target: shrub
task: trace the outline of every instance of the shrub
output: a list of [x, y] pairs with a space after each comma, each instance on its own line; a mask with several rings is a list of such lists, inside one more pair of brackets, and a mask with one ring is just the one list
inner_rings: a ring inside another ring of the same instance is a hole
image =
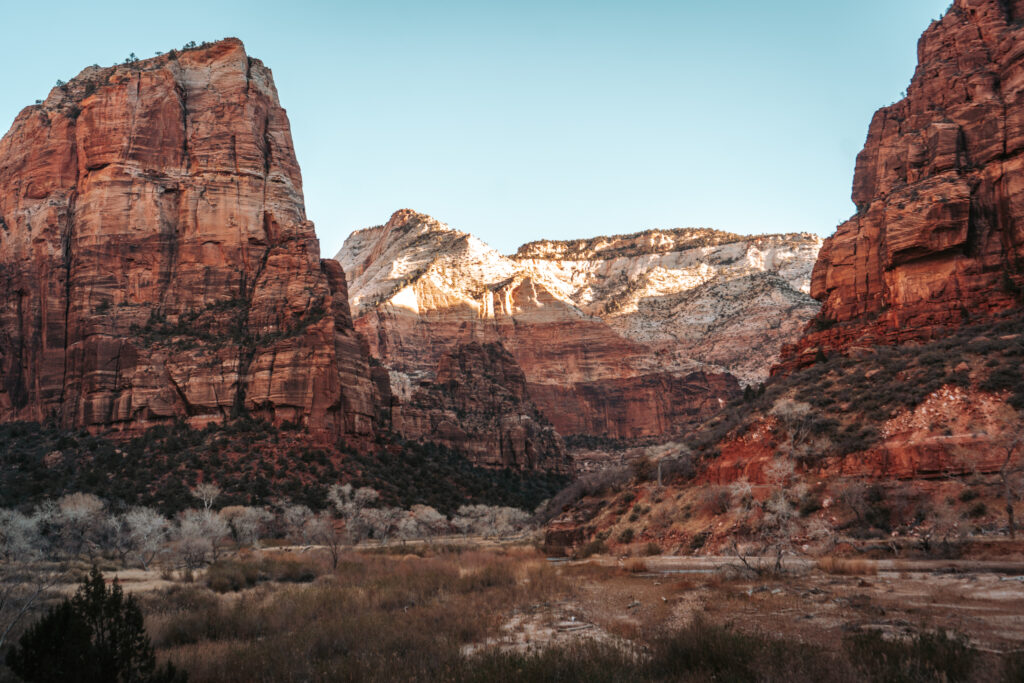
[[6, 662], [12, 671], [29, 683], [60, 682], [132, 683], [185, 681], [186, 677], [168, 664], [158, 669], [152, 645], [143, 625], [143, 616], [132, 596], [125, 597], [116, 581], [108, 591], [99, 569], [94, 567], [73, 597], [50, 609], [45, 616], [22, 635], [17, 645], [8, 652]]
[[222, 593], [240, 590], [249, 587], [254, 586], [259, 578], [259, 568], [252, 563], [230, 560], [219, 560], [210, 565], [206, 573], [206, 585], [212, 590]]
[[603, 540], [599, 539], [595, 539], [581, 546], [574, 554], [576, 559], [584, 559], [592, 556], [596, 554], [603, 554], [607, 552], [607, 548]]
[[644, 549], [644, 554], [651, 556], [661, 555], [663, 551], [661, 547], [657, 543], [653, 542], [649, 542]]
[[975, 519], [984, 516], [987, 512], [987, 507], [984, 502], [979, 501], [971, 506], [967, 513], [968, 517]]
[[648, 569], [646, 562], [641, 558], [629, 558], [624, 564], [624, 569], [630, 573], [645, 573]]
[[617, 540], [619, 543], [626, 544], [631, 543], [634, 537], [634, 531], [631, 527], [627, 527], [618, 535]]
[[922, 633], [907, 640], [888, 640], [877, 630], [854, 636], [848, 640], [847, 647], [854, 661], [858, 663], [871, 680], [903, 681], [943, 680], [952, 682], [968, 680], [977, 658], [977, 651], [970, 647], [965, 636], [959, 634], [949, 635], [944, 631]]
[[961, 502], [966, 503], [970, 502], [978, 498], [979, 494], [975, 490], [971, 489], [966, 489], [960, 493], [959, 499]]

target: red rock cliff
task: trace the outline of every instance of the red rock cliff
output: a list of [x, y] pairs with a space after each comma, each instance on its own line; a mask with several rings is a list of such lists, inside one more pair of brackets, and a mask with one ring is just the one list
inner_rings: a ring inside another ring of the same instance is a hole
[[1024, 274], [1024, 19], [1023, 0], [957, 0], [943, 18], [929, 27], [919, 42], [919, 64], [904, 99], [875, 113], [865, 146], [857, 160], [852, 196], [859, 212], [824, 243], [813, 274], [811, 294], [823, 302], [821, 313], [799, 344], [783, 353], [788, 367], [808, 362], [819, 351], [934, 337], [941, 329], [957, 326], [968, 317], [984, 316], [1020, 305]]
[[24, 109], [0, 144], [0, 398], [0, 420], [57, 418], [64, 425], [133, 431], [182, 418], [197, 427], [243, 410], [274, 422], [299, 421], [323, 436], [372, 433], [373, 397], [366, 357], [351, 326], [344, 275], [335, 262], [321, 262], [313, 225], [305, 217], [300, 177], [285, 112], [280, 106], [270, 70], [247, 55], [240, 40], [230, 39], [196, 49], [109, 68], [90, 67], [65, 86], [54, 88], [44, 103]]

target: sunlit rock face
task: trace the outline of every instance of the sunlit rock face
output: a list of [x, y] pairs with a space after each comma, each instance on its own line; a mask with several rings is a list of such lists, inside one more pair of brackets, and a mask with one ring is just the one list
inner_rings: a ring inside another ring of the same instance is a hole
[[858, 213], [825, 242], [814, 270], [811, 294], [823, 302], [820, 318], [798, 345], [785, 353], [787, 367], [809, 363], [819, 352], [856, 346], [933, 338], [952, 327], [1021, 305], [1024, 282], [1024, 30], [1024, 4], [1018, 0], [957, 0], [942, 19], [931, 24], [918, 45], [919, 64], [904, 99], [875, 113], [865, 147], [858, 157], [852, 191]]
[[285, 111], [281, 108], [270, 70], [247, 55], [241, 41], [229, 39], [211, 45], [110, 68], [90, 67], [66, 85], [54, 88], [43, 103], [23, 109], [0, 144], [0, 377], [0, 419], [57, 420], [67, 426], [131, 431], [182, 419], [197, 427], [242, 412], [277, 423], [300, 423], [324, 437], [367, 436], [373, 433], [374, 403], [368, 360], [351, 325], [344, 274], [334, 261], [321, 261], [312, 223], [306, 220], [300, 176]]
[[471, 235], [454, 230], [425, 215], [405, 210], [396, 212], [385, 225], [352, 233], [337, 257], [350, 279], [349, 297], [357, 329], [366, 336], [372, 355], [388, 367], [398, 405], [412, 406], [415, 388], [438, 382], [438, 367], [453, 350], [470, 343], [501, 344], [523, 371], [529, 399], [562, 435], [584, 434], [620, 438], [668, 435], [713, 413], [741, 388], [737, 378], [748, 383], [764, 380], [783, 343], [792, 342], [819, 307], [807, 294], [820, 239], [804, 234], [746, 237], [704, 229], [665, 230], [571, 242], [538, 242], [525, 245], [514, 256], [503, 256]]

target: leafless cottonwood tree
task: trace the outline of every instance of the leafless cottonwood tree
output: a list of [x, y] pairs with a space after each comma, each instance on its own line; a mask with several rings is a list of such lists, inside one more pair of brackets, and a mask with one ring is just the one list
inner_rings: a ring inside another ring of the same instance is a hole
[[365, 512], [371, 504], [380, 499], [377, 491], [368, 487], [363, 487], [355, 489], [349, 484], [340, 485], [336, 484], [329, 487], [328, 498], [336, 510], [338, 517], [345, 522], [345, 530], [351, 544], [355, 544], [364, 539], [371, 530]]
[[305, 545], [311, 542], [308, 533], [308, 524], [315, 516], [309, 507], [299, 504], [285, 504], [280, 514], [281, 521], [288, 538], [294, 543]]
[[189, 509], [180, 514], [178, 527], [175, 533], [179, 555], [187, 568], [194, 569], [201, 567], [208, 561], [216, 561], [223, 541], [230, 532], [227, 522], [219, 515], [208, 509], [201, 510]]
[[1006, 440], [1006, 450], [1004, 462], [1000, 470], [1000, 480], [1008, 522], [1009, 532], [1011, 539], [1016, 539], [1015, 505], [1024, 497], [1024, 459], [1014, 462], [1014, 456], [1024, 447], [1024, 426], [1019, 426], [1015, 433], [1011, 433]]
[[163, 551], [169, 535], [170, 524], [167, 519], [154, 510], [144, 507], [134, 507], [128, 511], [111, 519], [115, 547], [125, 563], [129, 557], [136, 557], [143, 569], [147, 569], [159, 553]]
[[328, 511], [324, 511], [316, 515], [312, 515], [304, 521], [303, 535], [309, 542], [326, 548], [332, 560], [332, 568], [337, 570], [341, 549], [346, 535], [338, 530], [334, 516]]
[[[74, 559], [85, 553], [92, 560], [104, 542], [104, 537], [109, 531], [105, 502], [93, 494], [83, 493], [73, 493], [61, 497], [56, 503], [56, 507], [46, 506], [44, 514], [50, 518], [46, 522], [53, 525], [57, 532], [57, 537], [60, 549]], [[42, 505], [39, 510], [44, 510]]]
[[222, 492], [221, 488], [212, 482], [202, 482], [195, 487], [190, 491], [194, 497], [202, 502], [204, 510], [210, 511], [216, 499]]
[[484, 505], [466, 505], [459, 508], [456, 515], [452, 520], [452, 525], [460, 532], [466, 534], [475, 533], [486, 537], [491, 536], [497, 537], [510, 535], [527, 527], [531, 517], [524, 511], [516, 508]]
[[48, 595], [50, 590], [62, 579], [65, 573], [61, 568], [56, 570], [33, 568], [26, 570], [24, 565], [40, 558], [44, 544], [40, 533], [38, 517], [26, 515], [17, 511], [0, 509], [0, 652], [4, 649], [7, 639], [21, 620]]
[[264, 508], [248, 506], [231, 506], [221, 510], [221, 515], [227, 522], [233, 537], [239, 543], [257, 547], [269, 523], [274, 520], [274, 515]]

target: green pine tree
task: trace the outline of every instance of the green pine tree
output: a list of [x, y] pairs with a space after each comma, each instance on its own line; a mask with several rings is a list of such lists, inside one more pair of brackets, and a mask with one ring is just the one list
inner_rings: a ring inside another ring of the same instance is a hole
[[133, 597], [125, 595], [116, 582], [108, 589], [101, 573], [94, 567], [73, 598], [64, 600], [24, 633], [16, 646], [8, 652], [6, 662], [12, 671], [29, 683], [183, 683], [187, 678], [168, 664], [158, 669], [153, 648], [144, 628], [143, 616]]

